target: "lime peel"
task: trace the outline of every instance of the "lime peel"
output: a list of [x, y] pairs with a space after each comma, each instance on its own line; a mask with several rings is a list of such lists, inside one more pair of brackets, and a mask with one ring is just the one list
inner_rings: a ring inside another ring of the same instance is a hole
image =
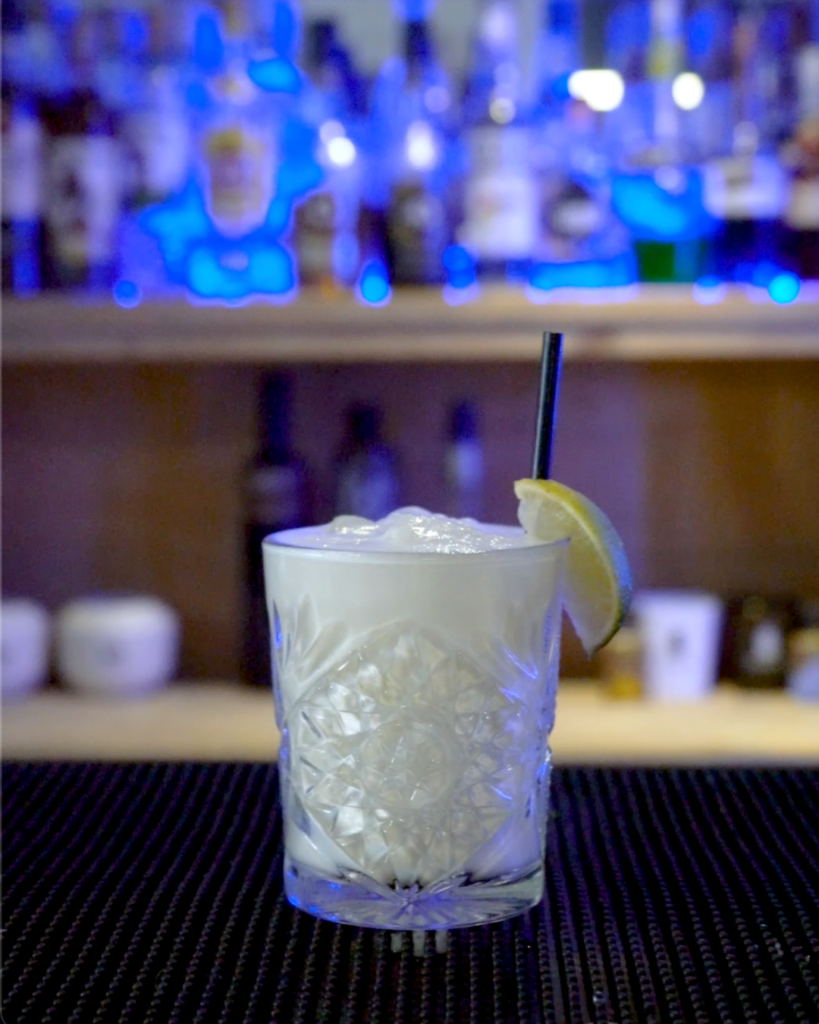
[[564, 590], [564, 605], [574, 628], [587, 654], [591, 656], [611, 639], [621, 626], [630, 606], [632, 594], [632, 581], [624, 546], [614, 526], [602, 510], [582, 494], [554, 480], [521, 479], [515, 482], [514, 489], [519, 502], [518, 517], [527, 535], [540, 542], [549, 542], [569, 537]]

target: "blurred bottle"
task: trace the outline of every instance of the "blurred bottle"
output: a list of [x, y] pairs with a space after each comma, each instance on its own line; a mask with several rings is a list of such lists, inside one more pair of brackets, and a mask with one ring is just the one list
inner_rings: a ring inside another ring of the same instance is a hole
[[335, 461], [335, 490], [334, 513], [360, 516], [373, 520], [380, 519], [398, 507], [400, 491], [396, 457], [391, 447], [383, 440], [381, 411], [376, 405], [358, 402], [347, 411], [345, 436]]
[[[739, 8], [732, 31], [732, 126], [728, 151], [709, 161], [704, 168], [704, 200], [706, 208], [717, 222], [713, 255], [713, 272], [722, 279], [768, 285], [766, 274], [782, 264], [782, 220], [786, 199], [786, 176], [777, 155], [774, 112], [783, 100], [779, 89], [780, 79], [774, 72], [782, 56], [777, 50], [776, 36], [770, 32], [771, 22], [759, 5], [745, 1]], [[776, 19], [787, 17], [787, 9], [776, 11]]]
[[602, 115], [582, 100], [571, 97], [568, 79], [579, 67], [578, 8], [574, 0], [553, 0], [544, 7], [545, 22], [531, 61], [537, 70], [532, 111], [532, 163], [536, 170], [539, 205], [538, 227], [530, 285], [544, 289], [563, 286], [607, 286], [629, 284], [634, 280], [634, 267], [628, 232], [611, 207], [611, 157], [604, 144]]
[[468, 164], [463, 187], [463, 215], [456, 234], [458, 242], [474, 255], [479, 277], [486, 279], [526, 280], [536, 239], [538, 201], [536, 181], [530, 161], [531, 137], [525, 113], [518, 45], [518, 9], [514, 0], [483, 0], [479, 6], [470, 67], [467, 75], [462, 107], [462, 129]]
[[484, 513], [484, 461], [483, 446], [479, 435], [477, 410], [473, 402], [466, 400], [459, 403], [451, 409], [444, 460], [445, 490], [446, 494], [443, 511], [448, 515], [459, 518], [467, 517], [482, 520]]
[[788, 198], [784, 215], [785, 227], [783, 247], [790, 268], [803, 279], [819, 280], [819, 41], [812, 40], [805, 12], [795, 27], [797, 36], [793, 61], [797, 98], [797, 109], [794, 127], [781, 152], [782, 158], [789, 174]]
[[795, 624], [787, 639], [787, 671], [786, 686], [790, 695], [799, 700], [819, 702], [819, 599], [804, 599], [798, 602], [795, 617]]
[[4, 81], [2, 88], [2, 191], [0, 201], [2, 205], [2, 288], [22, 296], [37, 294], [41, 285], [41, 268], [43, 248], [43, 226], [42, 222], [44, 139], [36, 97]]
[[97, 93], [95, 77], [101, 46], [102, 24], [98, 13], [84, 10], [77, 13], [68, 41], [70, 49], [71, 87], [66, 93], [47, 97], [43, 107], [43, 122], [48, 135], [44, 205], [45, 245], [45, 282], [49, 287], [97, 290], [110, 288], [117, 276], [119, 253], [119, 231], [123, 194], [123, 164], [116, 116]]
[[790, 602], [758, 595], [751, 595], [729, 602], [725, 625], [722, 664], [722, 673], [742, 687], [757, 689], [781, 688], [784, 684], [786, 669], [786, 637], [791, 627], [793, 610]]
[[147, 230], [144, 214], [151, 209], [174, 200], [186, 187], [191, 171], [191, 133], [185, 93], [186, 54], [184, 31], [186, 24], [179, 9], [172, 7], [155, 7], [148, 13], [132, 11], [113, 11], [110, 30], [112, 46], [106, 61], [106, 84], [111, 105], [118, 108], [126, 171], [126, 189], [121, 231], [121, 279], [143, 294], [158, 294], [168, 289], [167, 271], [157, 238]]
[[[194, 36], [194, 55], [198, 78], [187, 91], [192, 110], [193, 132], [194, 198], [175, 213], [186, 248], [181, 273], [186, 287], [201, 298], [234, 301], [255, 295], [287, 295], [296, 286], [293, 259], [280, 240], [290, 216], [290, 200], [279, 195], [281, 114], [274, 92], [257, 84], [250, 74], [249, 51], [252, 39], [248, 32], [248, 9], [243, 0], [230, 0], [221, 8], [222, 18], [206, 7], [197, 14]], [[178, 250], [180, 241], [171, 236], [171, 242]]]
[[359, 222], [362, 163], [360, 149], [355, 138], [354, 121], [362, 113], [358, 107], [360, 99], [349, 57], [338, 38], [335, 23], [323, 19], [307, 26], [304, 64], [308, 80], [300, 96], [298, 111], [302, 126], [308, 130], [309, 159], [319, 181], [295, 204], [293, 241], [301, 283], [331, 291], [352, 286], [357, 278], [360, 262]]
[[650, 36], [645, 58], [645, 76], [639, 84], [626, 87], [633, 92], [627, 120], [629, 144], [622, 152], [621, 170], [613, 182], [613, 207], [631, 232], [640, 280], [647, 282], [693, 282], [703, 275], [706, 266], [710, 223], [703, 207], [701, 175], [692, 164], [688, 141], [683, 134], [674, 84], [683, 68], [684, 44], [681, 0], [652, 0], [650, 7]]
[[732, 131], [732, 74], [731, 41], [732, 21], [730, 8], [721, 0], [696, 0], [690, 8], [685, 27], [686, 70], [697, 77], [701, 85], [701, 96], [697, 95], [697, 80], [689, 80], [689, 91], [693, 89], [679, 117], [685, 122], [685, 136], [693, 161], [700, 166], [724, 153], [725, 143]]
[[224, 5], [221, 36], [211, 42], [212, 50], [203, 59], [201, 65], [207, 76], [207, 94], [209, 102], [202, 114], [196, 145], [197, 170], [207, 213], [216, 230], [225, 238], [239, 238], [256, 230], [264, 224], [274, 193], [276, 161], [275, 128], [266, 96], [248, 76], [248, 56], [246, 47], [248, 22], [247, 9], [242, 0], [230, 0]]
[[403, 59], [391, 65], [389, 87], [377, 94], [382, 109], [376, 109], [376, 120], [386, 128], [389, 190], [386, 211], [386, 253], [390, 280], [397, 284], [435, 284], [444, 280], [443, 253], [451, 238], [451, 216], [448, 191], [451, 157], [447, 130], [452, 113], [452, 96], [447, 75], [436, 57], [428, 25], [423, 19], [403, 22]]
[[597, 659], [603, 691], [610, 699], [623, 700], [639, 699], [643, 694], [642, 670], [643, 654], [643, 641], [640, 631], [633, 622], [627, 622], [603, 649], [598, 652]]
[[262, 543], [267, 534], [307, 524], [309, 520], [307, 471], [304, 461], [293, 451], [291, 439], [291, 382], [282, 374], [272, 374], [264, 379], [260, 390], [258, 447], [252, 463], [247, 472], [244, 486], [246, 509], [244, 545], [245, 625], [242, 665], [243, 677], [250, 682], [269, 687], [271, 681], [269, 628], [264, 592]]

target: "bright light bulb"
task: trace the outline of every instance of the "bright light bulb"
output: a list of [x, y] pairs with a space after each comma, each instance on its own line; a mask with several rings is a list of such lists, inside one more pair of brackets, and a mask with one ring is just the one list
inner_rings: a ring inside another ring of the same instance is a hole
[[514, 119], [516, 111], [516, 107], [514, 102], [510, 97], [500, 96], [492, 99], [489, 106], [489, 115], [492, 121], [500, 125], [507, 124]]
[[438, 162], [438, 149], [435, 137], [428, 124], [417, 120], [408, 126], [405, 142], [407, 162], [413, 167], [420, 170], [429, 170]]
[[672, 96], [675, 103], [682, 110], [694, 110], [701, 104], [705, 94], [705, 85], [700, 76], [692, 72], [683, 72], [676, 77], [672, 84]]
[[624, 97], [625, 89], [623, 80], [619, 73], [610, 69], [584, 69], [573, 72], [568, 78], [568, 89], [571, 96], [584, 101], [590, 109], [599, 112], [610, 112], [620, 106]]
[[326, 145], [327, 158], [333, 165], [343, 168], [350, 167], [354, 162], [356, 158], [356, 149], [352, 141], [345, 136], [336, 136], [328, 141]]

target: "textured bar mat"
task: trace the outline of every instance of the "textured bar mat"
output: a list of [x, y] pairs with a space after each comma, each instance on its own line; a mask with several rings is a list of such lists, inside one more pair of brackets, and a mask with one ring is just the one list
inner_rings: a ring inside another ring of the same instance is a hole
[[803, 770], [643, 770], [566, 768], [555, 770], [548, 856], [548, 893], [541, 907], [510, 922], [448, 933], [448, 949], [436, 952], [436, 936], [386, 933], [319, 922], [291, 908], [281, 893], [281, 828], [275, 767], [256, 764], [41, 764], [6, 764], [3, 769], [4, 1024], [199, 1024], [407, 1022], [589, 1024], [819, 1024], [819, 772]]

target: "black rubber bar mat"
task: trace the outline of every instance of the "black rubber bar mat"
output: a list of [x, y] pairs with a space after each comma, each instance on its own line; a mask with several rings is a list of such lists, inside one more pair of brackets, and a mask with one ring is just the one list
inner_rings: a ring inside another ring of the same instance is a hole
[[281, 827], [275, 767], [258, 764], [11, 764], [3, 767], [3, 1021], [8, 1024], [219, 1024], [402, 1022], [599, 1024], [819, 1024], [819, 770], [645, 770], [565, 768], [554, 771], [546, 900], [531, 913], [500, 924], [449, 932], [447, 949], [436, 951], [436, 935], [381, 932], [322, 923], [289, 907], [281, 891]]

